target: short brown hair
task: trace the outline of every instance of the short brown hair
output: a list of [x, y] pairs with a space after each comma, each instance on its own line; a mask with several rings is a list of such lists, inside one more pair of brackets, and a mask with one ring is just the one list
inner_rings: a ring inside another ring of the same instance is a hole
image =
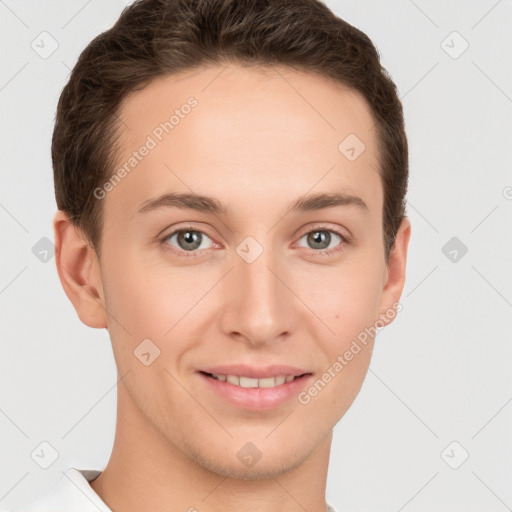
[[381, 64], [379, 53], [369, 38], [362, 32], [335, 15], [320, 0], [139, 0], [124, 9], [113, 27], [94, 38], [81, 54], [59, 99], [52, 142], [52, 157], [57, 207], [67, 213], [74, 225], [80, 228], [99, 257], [103, 221], [101, 202], [92, 192], [113, 174], [116, 161], [118, 119], [120, 103], [130, 92], [141, 89], [155, 78], [211, 64], [285, 65], [297, 70], [316, 73], [359, 92], [368, 103], [376, 124], [380, 158], [380, 173], [384, 191], [383, 224], [385, 253], [388, 257], [405, 210], [408, 175], [408, 149], [402, 109], [395, 84]]

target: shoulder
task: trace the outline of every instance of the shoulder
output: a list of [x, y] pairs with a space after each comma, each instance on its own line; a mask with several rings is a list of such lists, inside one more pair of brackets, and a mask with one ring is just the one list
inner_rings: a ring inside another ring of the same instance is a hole
[[59, 481], [43, 495], [38, 499], [29, 503], [23, 507], [12, 510], [1, 509], [0, 512], [68, 512], [71, 510], [78, 512], [112, 512], [94, 491], [89, 483], [93, 479], [100, 474], [100, 470], [90, 470], [71, 468], [64, 473]]
[[333, 505], [327, 501], [327, 512], [338, 512], [338, 509], [335, 508], [334, 505]]
[[328, 501], [327, 503], [327, 512], [338, 512], [336, 508], [331, 504]]

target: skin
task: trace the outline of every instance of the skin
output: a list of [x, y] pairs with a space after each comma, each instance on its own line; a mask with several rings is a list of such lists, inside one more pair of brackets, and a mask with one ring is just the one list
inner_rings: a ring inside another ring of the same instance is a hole
[[[388, 263], [385, 258], [382, 223], [383, 189], [377, 169], [379, 160], [374, 123], [367, 103], [360, 95], [318, 76], [285, 68], [244, 68], [232, 65], [210, 67], [153, 80], [147, 87], [128, 96], [121, 107], [119, 166], [143, 144], [149, 134], [192, 95], [199, 103], [103, 200], [104, 220], [101, 261], [63, 211], [58, 211], [54, 219], [57, 270], [65, 291], [83, 324], [109, 330], [118, 372], [118, 416], [113, 451], [107, 467], [91, 485], [110, 508], [127, 512], [143, 510], [256, 511], [324, 511], [326, 478], [333, 429], [358, 394], [370, 363], [373, 339], [305, 406], [295, 398], [270, 411], [249, 411], [229, 404], [211, 390], [197, 371], [208, 366], [231, 363], [265, 364], [284, 363], [307, 369], [316, 381], [367, 327], [398, 302], [403, 289], [410, 224], [405, 217], [400, 227]], [[141, 203], [165, 192], [192, 192], [216, 197], [230, 208], [229, 215], [166, 207], [137, 215]], [[310, 212], [287, 212], [289, 205], [305, 194], [335, 191], [362, 198], [368, 210], [349, 204]], [[188, 223], [205, 232], [195, 258], [172, 232]], [[355, 161], [349, 161], [337, 147], [350, 132], [357, 135], [367, 148]], [[160, 348], [160, 356], [147, 367], [133, 354], [136, 347], [147, 337]], [[249, 264], [235, 250], [250, 235], [264, 248], [262, 254]], [[249, 441], [263, 454], [252, 468], [242, 464], [236, 453]], [[320, 229], [332, 234], [321, 248], [342, 250], [318, 255], [319, 248], [307, 235]], [[345, 242], [330, 230], [337, 230], [350, 241]], [[179, 253], [164, 250], [167, 244]]]

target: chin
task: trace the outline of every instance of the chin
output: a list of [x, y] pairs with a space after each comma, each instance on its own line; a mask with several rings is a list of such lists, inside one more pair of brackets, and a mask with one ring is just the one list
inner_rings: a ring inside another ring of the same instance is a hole
[[[261, 459], [252, 465], [246, 465], [238, 458], [237, 453], [229, 453], [229, 457], [222, 453], [214, 453], [198, 450], [197, 447], [186, 444], [184, 447], [184, 453], [199, 466], [206, 470], [219, 475], [239, 480], [264, 480], [278, 477], [300, 466], [308, 457], [310, 453], [303, 453], [295, 448], [286, 453], [277, 453], [272, 449], [271, 455], [267, 456], [263, 453]], [[228, 447], [229, 452], [233, 451]]]

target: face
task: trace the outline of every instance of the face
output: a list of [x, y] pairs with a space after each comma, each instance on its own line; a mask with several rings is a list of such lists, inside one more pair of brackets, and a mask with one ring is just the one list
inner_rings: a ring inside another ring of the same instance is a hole
[[100, 267], [105, 316], [120, 377], [126, 374], [117, 392], [140, 411], [146, 425], [191, 460], [220, 474], [246, 478], [268, 477], [299, 465], [319, 446], [352, 403], [367, 371], [373, 347], [372, 326], [388, 324], [401, 291], [400, 275], [385, 262], [382, 223], [383, 196], [374, 122], [364, 98], [321, 77], [281, 68], [211, 67], [158, 79], [127, 97], [121, 108], [120, 151], [118, 180], [102, 187], [104, 218]]

